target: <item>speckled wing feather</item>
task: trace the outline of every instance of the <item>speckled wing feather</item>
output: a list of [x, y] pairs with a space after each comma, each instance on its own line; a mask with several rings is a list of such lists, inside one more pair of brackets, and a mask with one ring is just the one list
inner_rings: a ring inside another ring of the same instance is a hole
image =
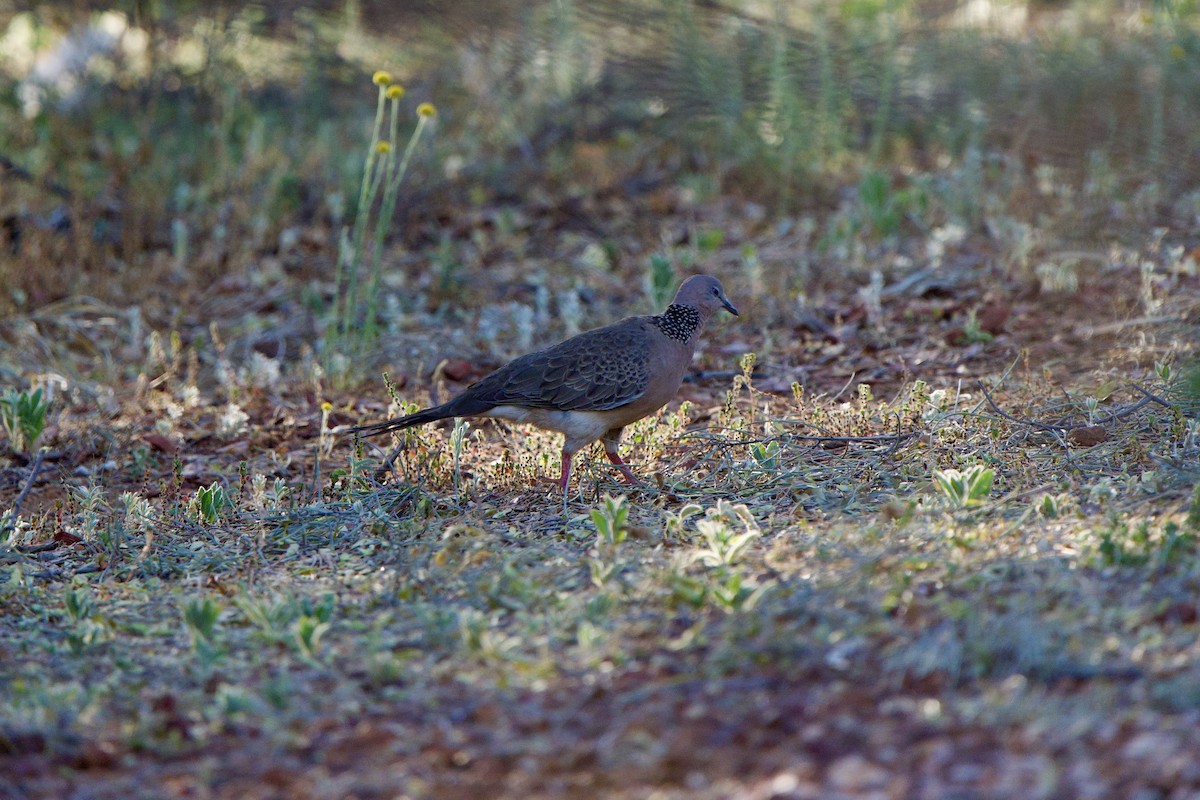
[[489, 405], [511, 405], [567, 411], [598, 411], [615, 409], [637, 400], [646, 390], [649, 380], [649, 342], [643, 321], [635, 318], [608, 327], [586, 332], [546, 350], [522, 356], [471, 386], [464, 394]]

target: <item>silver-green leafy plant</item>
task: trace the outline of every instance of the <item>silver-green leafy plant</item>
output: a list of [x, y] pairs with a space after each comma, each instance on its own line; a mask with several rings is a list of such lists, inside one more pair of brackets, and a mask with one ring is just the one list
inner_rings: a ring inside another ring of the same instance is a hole
[[655, 253], [650, 256], [650, 269], [647, 279], [647, 287], [652, 304], [656, 311], [660, 310], [666, 306], [672, 298], [676, 282], [675, 270], [670, 259], [665, 254]]
[[704, 542], [691, 557], [692, 562], [702, 564], [706, 569], [706, 575], [701, 579], [677, 572], [672, 578], [672, 592], [676, 599], [696, 607], [710, 601], [724, 611], [732, 613], [753, 608], [774, 583], [770, 581], [760, 583], [744, 574], [737, 566], [750, 546], [761, 536], [761, 531], [748, 507], [721, 499], [716, 506], [707, 510], [703, 519], [697, 521], [696, 527]]
[[627, 520], [629, 508], [625, 496], [613, 497], [606, 495], [600, 508], [593, 509], [590, 515], [597, 532], [597, 544], [616, 545], [626, 540], [628, 535]]
[[216, 639], [216, 627], [221, 611], [220, 607], [210, 596], [197, 599], [189, 599], [183, 602], [181, 614], [185, 627], [192, 641], [193, 649], [204, 668], [209, 667], [216, 661], [220, 654]]
[[456, 493], [461, 492], [462, 482], [461, 457], [463, 453], [466, 437], [471, 427], [470, 423], [464, 418], [456, 418], [451, 435], [451, 446], [453, 457], [453, 480]]
[[991, 490], [995, 471], [981, 464], [976, 464], [964, 470], [952, 469], [936, 470], [933, 475], [933, 482], [938, 491], [947, 499], [953, 508], [959, 510], [977, 507], [985, 501]]
[[46, 417], [51, 403], [44, 396], [43, 389], [39, 388], [32, 391], [20, 391], [10, 390], [0, 397], [0, 425], [4, 430], [8, 438], [11, 450], [17, 453], [32, 454], [45, 427]]
[[66, 641], [72, 652], [77, 655], [96, 644], [108, 638], [111, 630], [97, 616], [97, 607], [94, 599], [86, 587], [72, 586], [64, 593], [64, 607], [72, 627], [67, 634]]
[[118, 497], [124, 512], [122, 528], [125, 532], [134, 535], [141, 535], [143, 539], [143, 545], [140, 556], [144, 558], [149, 555], [153, 544], [156, 515], [155, 510], [148, 500], [133, 492], [124, 492]]
[[322, 639], [331, 627], [335, 600], [333, 594], [325, 594], [319, 602], [315, 603], [308, 599], [303, 600], [301, 604], [302, 613], [293, 625], [293, 637], [301, 657], [309, 661], [316, 661]]
[[244, 617], [254, 625], [262, 636], [272, 643], [278, 643], [287, 640], [288, 626], [295, 620], [299, 612], [295, 603], [287, 600], [279, 600], [257, 597], [248, 593], [236, 595], [233, 601]]
[[696, 523], [705, 545], [697, 551], [694, 557], [696, 561], [710, 567], [731, 566], [737, 562], [753, 542], [761, 536], [761, 531], [748, 508], [743, 504], [734, 504], [721, 498], [715, 507], [706, 511], [706, 518]]
[[95, 612], [96, 608], [95, 603], [89, 592], [85, 589], [77, 587], [70, 587], [64, 595], [64, 607], [71, 622], [78, 623], [91, 617]]
[[200, 487], [189, 503], [189, 510], [197, 520], [209, 524], [216, 524], [222, 517], [226, 510], [232, 507], [233, 503], [226, 490], [219, 482], [214, 482], [206, 487]]
[[781, 447], [777, 439], [764, 442], [757, 442], [751, 445], [750, 450], [752, 459], [759, 468], [765, 471], [774, 471], [778, 466]]
[[601, 507], [592, 510], [590, 514], [592, 522], [597, 532], [595, 555], [589, 559], [590, 572], [593, 584], [602, 589], [619, 573], [621, 565], [618, 556], [618, 548], [628, 537], [627, 517], [629, 509], [625, 496], [613, 497], [605, 494]]

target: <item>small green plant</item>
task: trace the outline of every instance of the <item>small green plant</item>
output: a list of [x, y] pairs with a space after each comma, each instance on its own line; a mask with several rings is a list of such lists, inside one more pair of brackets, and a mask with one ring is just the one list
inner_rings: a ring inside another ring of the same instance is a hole
[[696, 609], [703, 607], [708, 596], [708, 585], [704, 580], [678, 572], [673, 572], [670, 580], [673, 603], [677, 604], [681, 603]]
[[967, 318], [963, 325], [963, 336], [967, 344], [985, 344], [991, 342], [994, 338], [993, 334], [983, 330], [978, 319], [977, 310], [971, 309], [968, 313]]
[[225, 511], [234, 505], [225, 488], [219, 482], [213, 482], [210, 486], [199, 488], [189, 503], [189, 510], [192, 516], [199, 521], [209, 524], [216, 524], [221, 518]]
[[529, 576], [526, 571], [510, 561], [505, 561], [500, 570], [493, 573], [485, 583], [485, 593], [490, 607], [516, 611], [527, 608], [537, 600], [538, 586]]
[[318, 653], [322, 638], [331, 626], [329, 622], [323, 621], [317, 617], [304, 615], [297, 619], [294, 625], [294, 637], [298, 650], [305, 659], [315, 661]]
[[647, 278], [647, 286], [651, 301], [656, 312], [662, 310], [671, 301], [675, 289], [676, 279], [674, 267], [669, 257], [661, 253], [653, 253], [650, 258], [650, 271]]
[[780, 445], [777, 439], [765, 442], [757, 442], [751, 445], [750, 451], [752, 459], [759, 468], [766, 471], [772, 471], [778, 468], [779, 462]]
[[8, 437], [10, 449], [14, 452], [28, 455], [34, 452], [45, 426], [46, 417], [50, 404], [44, 397], [42, 388], [31, 391], [10, 390], [0, 397], [0, 425]]
[[919, 186], [898, 190], [893, 189], [890, 178], [883, 170], [869, 169], [862, 176], [858, 185], [859, 208], [861, 215], [860, 224], [872, 235], [883, 238], [894, 236], [900, 231], [900, 226], [906, 215], [922, 212], [926, 202], [925, 194]]
[[[672, 600], [698, 608], [710, 601], [724, 611], [731, 613], [751, 609], [773, 585], [773, 581], [759, 582], [743, 574], [737, 566], [752, 543], [761, 536], [761, 530], [747, 506], [719, 499], [716, 506], [705, 511], [705, 518], [697, 521], [696, 527], [704, 542], [691, 556], [690, 561], [704, 566], [707, 570], [703, 578], [696, 578], [677, 569], [671, 576]], [[668, 518], [668, 526], [681, 526], [685, 516], [674, 519]], [[687, 517], [696, 513], [689, 508], [683, 510]]]
[[124, 492], [118, 497], [124, 512], [121, 527], [123, 531], [130, 534], [143, 536], [143, 546], [140, 557], [147, 557], [153, 545], [156, 513], [154, 507], [145, 499], [136, 493]]
[[463, 418], [456, 418], [451, 435], [451, 447], [453, 458], [453, 480], [456, 493], [462, 492], [462, 480], [461, 459], [467, 434], [471, 427], [469, 422]]
[[97, 606], [90, 592], [85, 587], [73, 586], [67, 589], [64, 595], [64, 605], [71, 628], [67, 634], [66, 641], [73, 654], [78, 655], [101, 641], [107, 639], [110, 634], [110, 628], [97, 618]]
[[108, 638], [110, 633], [109, 626], [96, 616], [96, 603], [87, 587], [70, 587], [62, 597], [62, 606], [66, 609], [67, 619], [71, 621], [71, 630], [67, 632], [67, 645], [76, 656]]
[[1144, 566], [1161, 567], [1178, 561], [1186, 555], [1195, 553], [1200, 539], [1194, 532], [1182, 529], [1175, 521], [1166, 522], [1160, 529], [1152, 527], [1150, 521], [1144, 519], [1133, 525], [1122, 519], [1113, 517], [1099, 533], [1098, 552], [1102, 563], [1111, 566], [1140, 567]]
[[275, 601], [259, 598], [249, 594], [241, 594], [234, 598], [234, 603], [243, 614], [269, 641], [280, 642], [285, 640], [289, 624], [298, 616], [298, 610], [295, 603], [285, 600]]
[[86, 541], [92, 542], [101, 540], [107, 533], [107, 529], [102, 523], [108, 512], [105, 493], [102, 487], [92, 482], [87, 485], [72, 487], [72, 499], [78, 503], [79, 510], [71, 530]]
[[710, 597], [723, 611], [731, 612], [747, 611], [753, 609], [774, 583], [770, 581], [759, 583], [752, 578], [748, 578], [739, 572], [730, 570], [722, 573], [709, 587]]
[[1051, 520], [1060, 518], [1070, 503], [1070, 495], [1062, 494], [1044, 494], [1034, 501], [1033, 507], [1037, 514], [1045, 519]]
[[95, 603], [90, 593], [85, 589], [77, 587], [70, 587], [64, 594], [64, 606], [71, 623], [78, 623], [90, 618], [96, 611]]
[[678, 512], [667, 512], [665, 516], [665, 530], [668, 535], [682, 538], [687, 535], [686, 524], [689, 519], [703, 513], [702, 507], [694, 503], [685, 504]]
[[282, 478], [276, 477], [268, 488], [266, 475], [256, 474], [251, 480], [251, 501], [256, 509], [263, 511], [274, 511], [286, 508], [290, 493], [288, 486]]
[[607, 495], [603, 498], [602, 507], [592, 510], [590, 515], [597, 532], [595, 555], [588, 560], [593, 584], [602, 589], [620, 572], [621, 564], [618, 555], [618, 546], [628, 538], [627, 518], [629, 509], [624, 495], [615, 497]]
[[219, 606], [210, 596], [199, 599], [189, 599], [184, 602], [181, 611], [183, 622], [192, 642], [193, 649], [201, 663], [206, 668], [212, 665], [220, 655], [216, 640], [216, 627], [221, 611]]
[[730, 566], [736, 563], [755, 540], [761, 536], [761, 532], [750, 511], [744, 504], [733, 504], [721, 498], [715, 507], [706, 511], [706, 518], [697, 522], [697, 527], [706, 545], [696, 552], [695, 560], [709, 567]]
[[625, 541], [628, 535], [627, 523], [628, 505], [625, 496], [621, 495], [615, 498], [607, 495], [603, 499], [603, 504], [601, 508], [593, 509], [590, 515], [597, 532], [597, 542], [601, 545], [614, 546]]
[[954, 509], [959, 510], [977, 507], [983, 503], [990, 493], [994, 476], [993, 470], [981, 464], [977, 464], [961, 471], [957, 469], [936, 470], [933, 475], [934, 485], [947, 499]]
[[301, 613], [292, 626], [293, 639], [302, 658], [309, 661], [316, 661], [323, 637], [331, 627], [335, 601], [333, 593], [326, 593], [317, 603], [308, 598], [301, 601]]

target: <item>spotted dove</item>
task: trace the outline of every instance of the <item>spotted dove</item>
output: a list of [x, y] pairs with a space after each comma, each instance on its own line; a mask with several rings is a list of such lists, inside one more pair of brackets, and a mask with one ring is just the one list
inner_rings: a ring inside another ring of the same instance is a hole
[[639, 483], [616, 449], [624, 427], [657, 411], [675, 395], [693, 356], [698, 336], [713, 312], [722, 308], [737, 316], [738, 312], [727, 298], [719, 280], [701, 274], [685, 280], [672, 302], [661, 315], [632, 317], [573, 337], [552, 347], [520, 357], [479, 380], [450, 401], [395, 419], [351, 429], [367, 437], [453, 417], [490, 417], [525, 423], [564, 434], [559, 485], [565, 496], [574, 454], [593, 441], [602, 440], [607, 457], [631, 484]]

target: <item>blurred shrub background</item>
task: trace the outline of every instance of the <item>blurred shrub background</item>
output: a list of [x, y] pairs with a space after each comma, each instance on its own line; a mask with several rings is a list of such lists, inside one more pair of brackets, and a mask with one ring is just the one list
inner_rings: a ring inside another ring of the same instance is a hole
[[[1196, 179], [1200, 152], [1200, 43], [1195, 2], [1007, 2], [983, 0], [726, 0], [576, 0], [460, 2], [345, 2], [317, 3], [0, 3], [0, 309], [30, 309], [78, 292], [118, 302], [177, 288], [186, 294], [241, 273], [269, 283], [282, 271], [308, 282], [314, 304], [327, 298], [339, 229], [352, 218], [375, 99], [370, 73], [387, 68], [406, 86], [412, 102], [437, 102], [437, 133], [417, 154], [393, 230], [398, 242], [427, 256], [398, 269], [435, 274], [448, 287], [477, 265], [455, 247], [487, 228], [522, 227], [521, 216], [554, 214], [596, 241], [606, 270], [643, 265], [663, 233], [647, 228], [637, 235], [607, 215], [605, 202], [643, 202], [652, 217], [724, 198], [740, 198], [739, 223], [758, 232], [805, 231], [813, 253], [828, 255], [826, 270], [851, 273], [912, 238], [979, 236], [1016, 275], [1033, 276], [1038, 248], [1147, 238], [1154, 229], [1193, 230], [1200, 216]], [[535, 235], [513, 259], [534, 257], [545, 240]]]

